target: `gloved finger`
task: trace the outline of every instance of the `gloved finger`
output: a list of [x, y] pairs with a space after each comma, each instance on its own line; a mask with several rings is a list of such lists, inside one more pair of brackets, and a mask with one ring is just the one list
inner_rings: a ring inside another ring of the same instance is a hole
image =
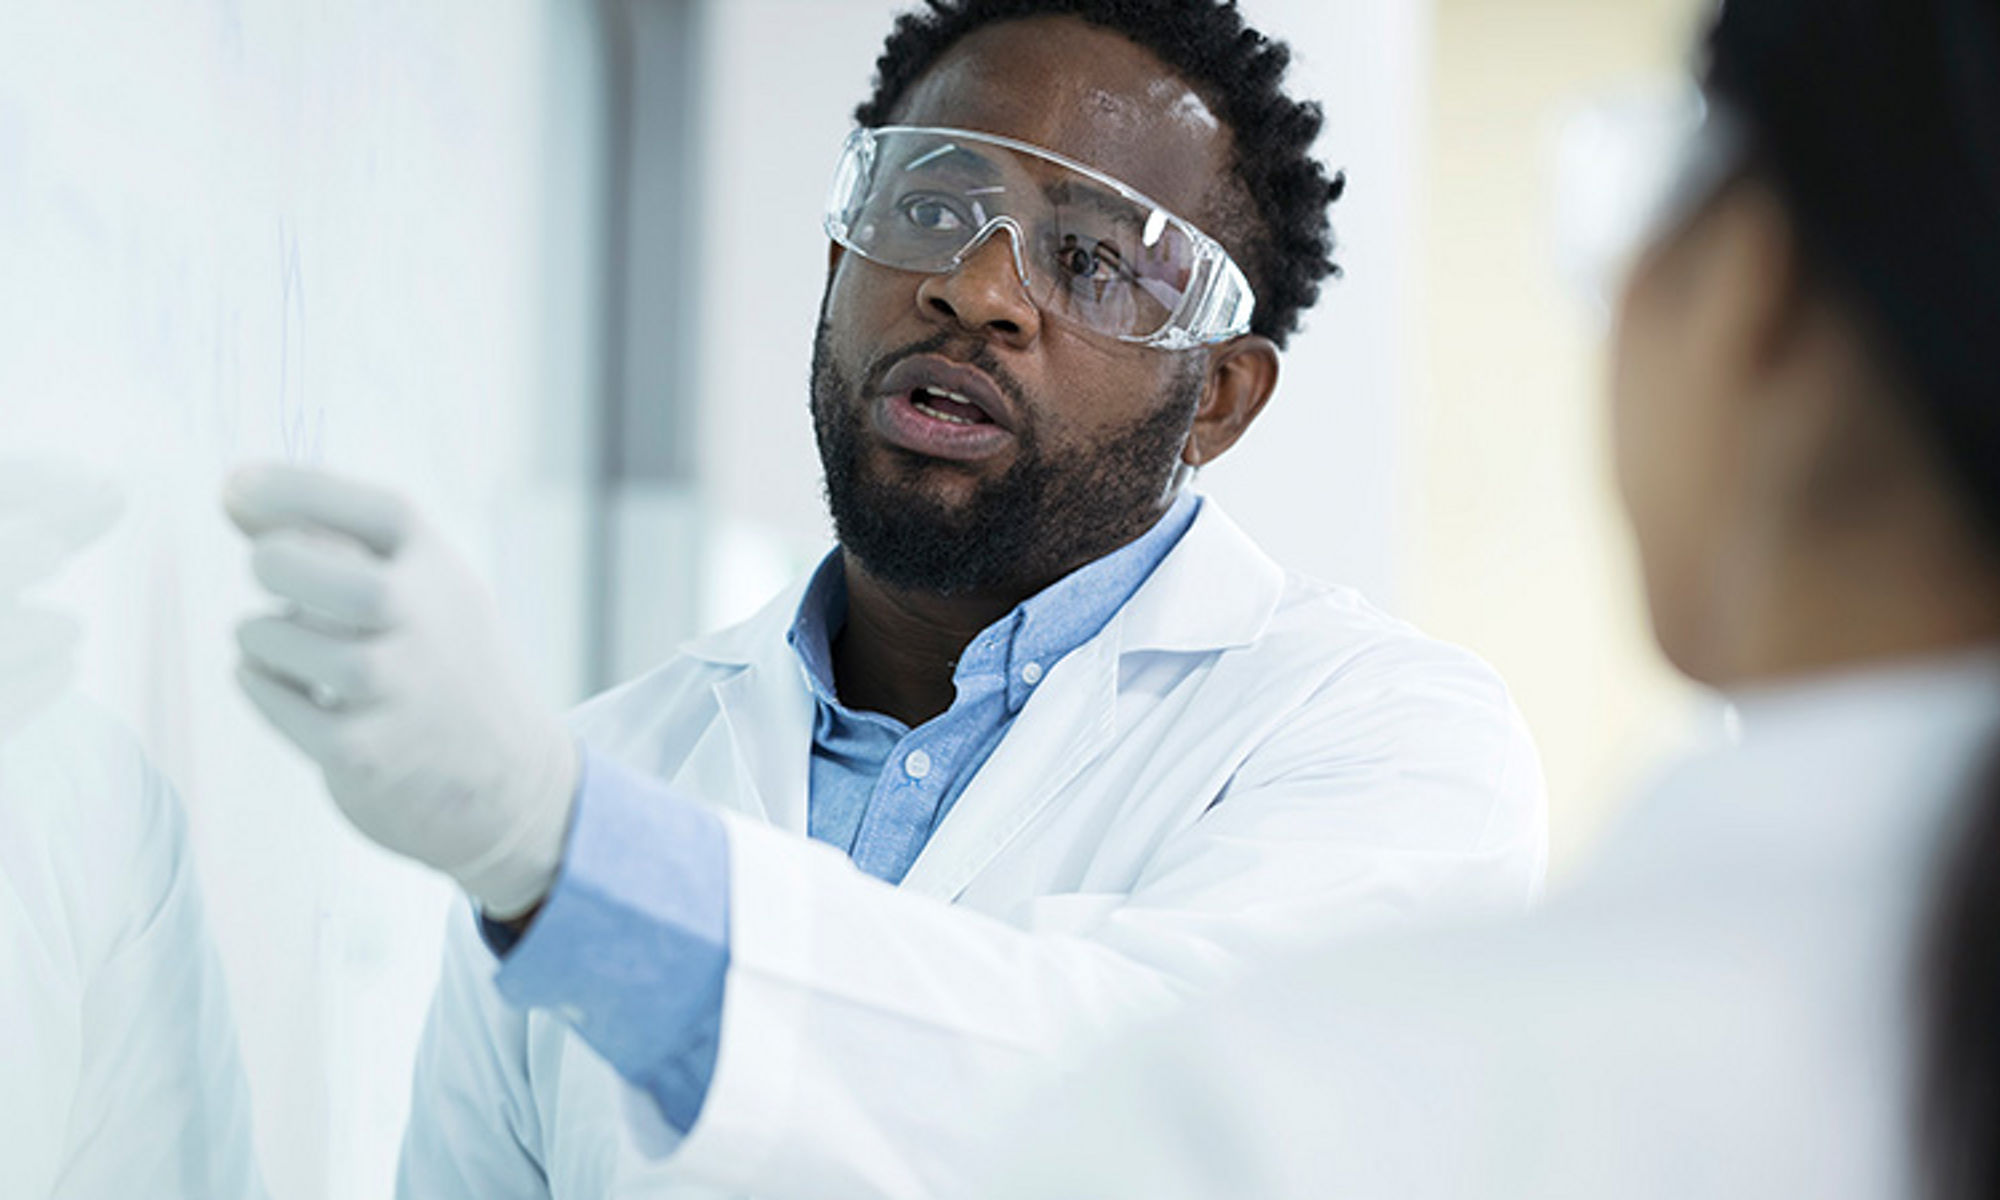
[[348, 627], [359, 632], [382, 631], [397, 623], [388, 564], [348, 537], [295, 529], [278, 529], [258, 536], [253, 544], [252, 571], [260, 583], [274, 595], [297, 604], [321, 624]]
[[317, 706], [298, 689], [248, 662], [238, 664], [235, 674], [239, 687], [268, 722], [307, 755], [324, 765], [337, 751], [343, 714]]
[[381, 557], [393, 556], [409, 534], [413, 519], [408, 505], [395, 493], [321, 471], [278, 464], [262, 464], [237, 470], [225, 488], [224, 507], [239, 529], [253, 538], [283, 528], [325, 529], [351, 537]]
[[248, 661], [270, 675], [292, 682], [322, 707], [335, 707], [350, 711], [376, 703], [385, 697], [388, 681], [380, 638], [366, 635], [349, 636], [303, 625], [297, 620], [273, 615], [244, 621], [237, 628], [237, 643]]
[[74, 467], [44, 460], [0, 460], [0, 595], [9, 594], [50, 575], [69, 557], [114, 525], [123, 504], [117, 486], [109, 480]]

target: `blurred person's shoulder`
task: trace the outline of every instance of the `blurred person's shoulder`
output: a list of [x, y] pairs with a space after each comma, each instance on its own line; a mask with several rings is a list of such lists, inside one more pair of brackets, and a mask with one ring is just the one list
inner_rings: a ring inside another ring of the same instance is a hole
[[[1407, 1200], [1477, 1195], [1497, 1198], [1894, 1196], [1900, 1161], [1897, 1029], [1883, 1003], [1891, 983], [1813, 951], [1817, 939], [1768, 911], [1734, 923], [1623, 894], [1577, 890], [1532, 919], [1467, 924], [1411, 936], [1339, 942], [1268, 966], [1082, 1069], [1078, 1098], [1029, 1116], [1015, 1145], [1041, 1143], [998, 1196], [1081, 1197], [1100, 1187], [1160, 1198], [1395, 1196]], [[1789, 934], [1802, 935], [1806, 950], [1786, 952]]]
[[1929, 891], [1926, 866], [1990, 707], [1926, 676], [1899, 688], [1870, 684], [1855, 697], [1812, 700], [1789, 738], [1771, 737], [1689, 758], [1647, 791], [1586, 871], [1575, 876], [1531, 919], [1465, 923], [1412, 936], [1336, 942], [1273, 963], [1078, 1071], [1090, 1084], [1031, 1117], [1014, 1145], [1043, 1143], [997, 1195], [1055, 1197], [1113, 1192], [1189, 1200], [1222, 1196], [1579, 1197], [1907, 1196], [1910, 960]]

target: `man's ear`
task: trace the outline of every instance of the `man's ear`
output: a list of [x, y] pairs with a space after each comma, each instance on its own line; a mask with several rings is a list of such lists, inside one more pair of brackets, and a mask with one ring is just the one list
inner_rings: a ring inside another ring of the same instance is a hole
[[1210, 352], [1204, 394], [1182, 455], [1184, 463], [1195, 468], [1207, 465], [1232, 447], [1259, 415], [1275, 390], [1279, 372], [1279, 351], [1270, 339], [1250, 335], [1233, 340]]

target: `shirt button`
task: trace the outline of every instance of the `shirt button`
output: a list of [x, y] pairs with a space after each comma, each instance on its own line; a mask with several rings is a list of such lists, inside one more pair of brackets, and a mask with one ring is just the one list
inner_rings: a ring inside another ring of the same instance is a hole
[[1020, 669], [1020, 676], [1024, 683], [1030, 686], [1034, 686], [1042, 680], [1044, 672], [1042, 666], [1036, 662], [1029, 662]]
[[927, 777], [931, 769], [932, 763], [929, 755], [924, 750], [914, 750], [904, 760], [904, 768], [908, 776], [914, 780], [921, 780]]

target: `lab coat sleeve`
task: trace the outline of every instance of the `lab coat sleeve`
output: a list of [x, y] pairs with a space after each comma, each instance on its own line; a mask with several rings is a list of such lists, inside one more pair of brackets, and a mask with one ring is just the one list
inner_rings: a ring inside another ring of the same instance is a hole
[[412, 1107], [400, 1158], [396, 1195], [403, 1200], [549, 1200], [551, 1194], [539, 1161], [539, 1131], [529, 1092], [527, 1062], [527, 1014], [504, 1003], [491, 984], [496, 961], [479, 936], [471, 906], [461, 902], [451, 913], [440, 978], [415, 1065]]
[[1031, 1086], [1051, 1086], [1099, 1036], [1169, 1009], [1192, 989], [1220, 982], [1247, 958], [1326, 934], [1374, 929], [1476, 907], [1523, 906], [1542, 875], [1544, 803], [1536, 754], [1500, 684], [1485, 668], [1451, 664], [1414, 681], [1392, 669], [1374, 686], [1365, 666], [1314, 698], [1251, 753], [1203, 814], [1166, 840], [1128, 894], [1046, 896], [1009, 921], [891, 887], [861, 873], [835, 850], [730, 816], [732, 948], [718, 1066], [702, 1116], [678, 1151], [678, 1167], [699, 1182], [766, 1198], [949, 1197], [970, 1193], [969, 1168], [992, 1130], [982, 1115]]
[[645, 1088], [675, 1131], [685, 1132], [695, 1121], [714, 1072], [727, 961], [729, 859], [724, 828], [710, 811], [595, 755], [588, 754], [560, 877], [527, 932], [508, 949], [495, 983], [504, 998], [518, 1008], [555, 1009], [619, 1074]]

